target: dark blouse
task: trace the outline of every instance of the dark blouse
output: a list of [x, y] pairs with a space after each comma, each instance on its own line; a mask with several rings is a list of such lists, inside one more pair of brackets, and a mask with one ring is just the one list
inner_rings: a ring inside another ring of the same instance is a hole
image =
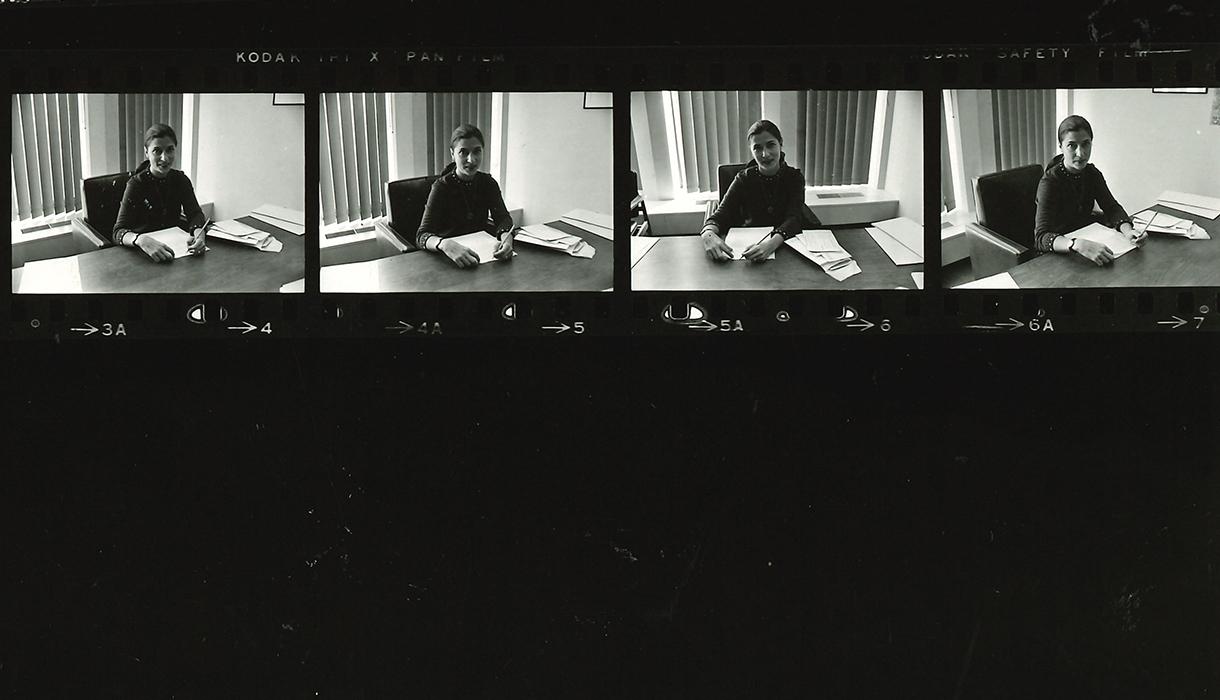
[[178, 170], [173, 170], [164, 178], [159, 178], [152, 174], [145, 160], [128, 180], [111, 238], [117, 244], [121, 244], [123, 234], [127, 232], [148, 232], [179, 226], [181, 216], [185, 215], [188, 223], [193, 227], [201, 226], [205, 221], [205, 217], [198, 203], [189, 177]]
[[1131, 219], [1112, 195], [1101, 172], [1090, 162], [1081, 173], [1070, 173], [1063, 164], [1063, 157], [1060, 153], [1048, 164], [1038, 186], [1036, 197], [1035, 242], [1036, 249], [1044, 252], [1052, 250], [1053, 241], [1056, 236], [1077, 230], [1096, 221], [1093, 211], [1095, 201], [1102, 210], [1101, 222], [1116, 229], [1123, 223], [1130, 223]]
[[513, 220], [506, 207], [498, 184], [491, 175], [479, 171], [471, 181], [464, 181], [458, 178], [451, 163], [432, 186], [425, 206], [425, 210], [415, 238], [415, 245], [422, 249], [429, 237], [436, 236], [446, 238], [481, 231], [497, 234], [513, 230]]
[[723, 193], [718, 207], [705, 223], [717, 223], [722, 238], [731, 227], [770, 227], [780, 232], [785, 240], [801, 232], [804, 224], [816, 226], [821, 224], [804, 206], [804, 177], [800, 170], [789, 166], [782, 159], [780, 169], [774, 176], [761, 175], [756, 162], [752, 162], [736, 175], [727, 192]]

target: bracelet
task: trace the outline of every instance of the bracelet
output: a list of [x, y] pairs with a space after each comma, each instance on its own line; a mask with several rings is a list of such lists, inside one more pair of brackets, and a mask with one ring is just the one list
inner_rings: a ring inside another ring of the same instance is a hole
[[1077, 239], [1069, 239], [1070, 241], [1068, 252], [1072, 252], [1074, 249], [1074, 245]]
[[136, 245], [139, 235], [142, 235], [143, 232], [137, 232], [131, 240], [129, 245], [132, 247], [136, 247]]

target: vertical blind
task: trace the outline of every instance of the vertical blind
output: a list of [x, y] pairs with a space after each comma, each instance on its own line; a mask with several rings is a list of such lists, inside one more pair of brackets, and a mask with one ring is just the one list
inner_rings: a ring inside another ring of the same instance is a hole
[[119, 94], [119, 161], [127, 171], [135, 170], [145, 158], [144, 149], [144, 132], [152, 125], [158, 123], [168, 124], [178, 137], [179, 145], [178, 151], [182, 152], [182, 141], [184, 137], [182, 129], [183, 94]]
[[1055, 152], [1055, 93], [1053, 89], [1037, 90], [992, 90], [992, 100], [997, 170], [1005, 170], [1025, 165], [1046, 163]]
[[320, 184], [323, 224], [347, 223], [385, 215], [384, 186], [388, 179], [389, 166], [388, 143], [388, 125], [385, 93], [323, 93], [320, 115]]
[[942, 211], [952, 211], [956, 206], [953, 175], [951, 167], [949, 144], [949, 133], [947, 125], [947, 116], [944, 98], [940, 102], [940, 154]]
[[13, 210], [17, 219], [26, 219], [76, 211], [84, 207], [81, 192], [82, 158], [80, 119], [77, 95], [61, 94], [23, 94], [12, 96], [12, 149], [11, 154]]
[[428, 141], [428, 161], [432, 167], [432, 174], [439, 174], [452, 159], [450, 141], [454, 129], [461, 124], [469, 123], [479, 128], [484, 137], [484, 156], [480, 166], [481, 171], [488, 172], [491, 145], [492, 109], [492, 93], [429, 93], [426, 100], [427, 130], [430, 137]]
[[752, 156], [746, 144], [745, 130], [761, 116], [761, 91], [673, 91], [669, 93], [671, 110], [674, 120], [675, 146], [681, 187], [688, 192], [709, 192], [719, 190], [717, 171], [719, 165], [748, 162]]
[[807, 184], [811, 186], [864, 184], [868, 182], [877, 96], [876, 91], [838, 91], [804, 90], [798, 101], [798, 128], [803, 130], [803, 147], [792, 164], [802, 170]]

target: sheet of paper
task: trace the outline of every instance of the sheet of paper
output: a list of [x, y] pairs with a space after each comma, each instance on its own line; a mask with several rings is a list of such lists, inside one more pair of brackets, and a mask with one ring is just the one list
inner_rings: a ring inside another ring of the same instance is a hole
[[645, 255], [655, 246], [659, 239], [656, 237], [630, 236], [631, 248], [631, 266], [634, 267], [639, 261]]
[[473, 251], [478, 255], [480, 264], [498, 261], [493, 255], [499, 242], [494, 236], [482, 231], [448, 238], [465, 246]]
[[606, 229], [613, 230], [614, 225], [612, 216], [610, 215], [583, 209], [573, 209], [563, 215], [563, 218], [568, 218], [589, 223]]
[[535, 225], [521, 226], [520, 231], [540, 240], [547, 241], [557, 241], [578, 238], [570, 234], [548, 226], [544, 224], [533, 224]]
[[256, 213], [277, 219], [294, 223], [303, 227], [305, 223], [304, 212], [270, 204], [262, 204], [255, 208], [252, 213]]
[[815, 230], [804, 230], [798, 236], [806, 243], [806, 248], [812, 252], [846, 252], [836, 238], [831, 230], [817, 229]]
[[866, 231], [896, 266], [924, 263], [922, 256], [908, 248], [883, 230], [872, 227], [866, 227]]
[[954, 289], [1020, 289], [1009, 272], [1003, 272], [970, 282], [955, 286]]
[[1092, 240], [1107, 246], [1116, 258], [1120, 257], [1128, 252], [1135, 250], [1138, 246], [1131, 242], [1127, 236], [1103, 224], [1095, 222], [1079, 230], [1066, 234], [1068, 238]]
[[1158, 203], [1212, 220], [1220, 216], [1220, 198], [1174, 191], [1164, 191], [1157, 199]]
[[149, 232], [142, 235], [150, 237], [170, 247], [173, 251], [175, 259], [189, 256], [188, 248], [190, 235], [180, 229], [175, 227], [157, 231]]
[[877, 222], [872, 225], [883, 231], [896, 241], [916, 254], [923, 260], [924, 253], [923, 226], [904, 216], [892, 219]]
[[842, 281], [846, 279], [862, 272], [861, 268], [855, 260], [850, 260], [845, 264], [829, 268], [823, 267], [823, 271], [837, 281]]
[[226, 233], [230, 235], [239, 237], [262, 238], [271, 234], [255, 228], [237, 220], [230, 219], [221, 221], [213, 222], [212, 226], [209, 230], [209, 235], [214, 232]]
[[305, 229], [304, 225], [262, 214], [258, 212], [252, 212], [250, 216], [259, 220], [287, 231], [296, 235], [304, 235]]
[[28, 294], [75, 294], [83, 292], [77, 256], [68, 256], [30, 262], [25, 264], [17, 293]]
[[370, 261], [320, 267], [320, 291], [325, 292], [380, 292], [379, 273], [377, 261]]
[[590, 259], [594, 257], [596, 250], [592, 245], [586, 242], [582, 243], [569, 253], [575, 257], [587, 258]]
[[[766, 227], [742, 227], [730, 229], [725, 238], [726, 243], [733, 249], [733, 260], [743, 260], [743, 252], [754, 244], [758, 243], [768, 236], [773, 229]], [[766, 260], [775, 259], [774, 252], [766, 258]]]
[[305, 290], [304, 278], [281, 285], [279, 292], [283, 293], [303, 293]]
[[912, 272], [911, 275], [913, 279], [917, 289], [924, 289], [924, 272]]

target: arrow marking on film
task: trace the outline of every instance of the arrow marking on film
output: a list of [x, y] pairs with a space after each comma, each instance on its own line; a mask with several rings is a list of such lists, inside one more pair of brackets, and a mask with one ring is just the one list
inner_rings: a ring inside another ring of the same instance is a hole
[[87, 327], [83, 328], [71, 328], [70, 331], [82, 332], [86, 337], [95, 333], [99, 331], [99, 329], [95, 327], [90, 323], [83, 324]]
[[859, 328], [862, 332], [874, 327], [875, 324], [872, 323], [863, 318], [860, 318], [857, 320], [861, 323], [851, 323], [847, 324], [847, 327], [854, 328]]
[[719, 327], [710, 321], [704, 319], [696, 323], [687, 325], [688, 327], [694, 330], [705, 331], [711, 331], [715, 330]]
[[399, 320], [395, 326], [384, 327], [387, 330], [391, 330], [396, 331], [401, 334], [414, 330], [414, 327], [409, 323]]
[[562, 322], [557, 326], [543, 326], [542, 329], [545, 330], [554, 330], [558, 334], [567, 331], [572, 327], [567, 324]]
[[243, 325], [241, 326], [236, 326], [228, 327], [229, 330], [241, 330], [243, 335], [257, 329], [257, 325], [251, 324], [247, 321], [242, 321]]
[[1187, 323], [1187, 321], [1181, 318], [1174, 315], [1172, 320], [1163, 320], [1157, 321], [1158, 325], [1172, 325], [1172, 327], [1176, 329]]

